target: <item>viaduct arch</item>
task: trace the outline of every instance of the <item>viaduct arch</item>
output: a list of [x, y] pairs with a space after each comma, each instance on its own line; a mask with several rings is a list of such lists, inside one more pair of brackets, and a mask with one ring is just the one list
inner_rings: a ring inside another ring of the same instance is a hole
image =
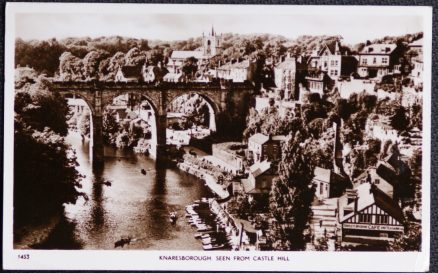
[[[105, 106], [111, 103], [115, 97], [128, 93], [136, 94], [140, 97], [145, 98], [151, 106], [155, 113], [156, 127], [156, 158], [157, 162], [162, 162], [166, 156], [167, 109], [171, 102], [178, 97], [187, 94], [195, 93], [204, 98], [211, 107], [214, 113], [215, 120], [215, 124], [222, 124], [218, 119], [225, 114], [230, 114], [245, 115], [247, 111], [249, 96], [253, 90], [253, 86], [250, 82], [240, 83], [235, 83], [227, 81], [216, 81], [208, 83], [179, 83], [163, 82], [158, 84], [141, 82], [136, 83], [88, 81], [89, 82], [75, 82], [53, 81], [51, 85], [51, 91], [56, 92], [63, 96], [72, 95], [83, 99], [89, 107], [91, 112], [90, 125], [90, 159], [94, 168], [103, 167], [104, 158], [103, 127], [103, 111]], [[218, 132], [222, 128], [216, 128]]]

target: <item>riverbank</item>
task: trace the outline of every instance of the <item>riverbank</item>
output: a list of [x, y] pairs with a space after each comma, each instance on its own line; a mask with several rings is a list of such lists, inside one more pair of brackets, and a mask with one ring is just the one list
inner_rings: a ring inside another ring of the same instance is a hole
[[207, 186], [216, 194], [222, 199], [228, 198], [229, 196], [229, 192], [225, 189], [221, 185], [217, 183], [216, 179], [208, 172], [209, 171], [198, 166], [196, 166], [186, 162], [181, 162], [177, 164], [177, 167], [183, 171], [195, 176], [204, 180]]
[[53, 216], [48, 219], [48, 221], [43, 224], [37, 225], [28, 225], [18, 228], [14, 232], [14, 249], [29, 249], [33, 248], [33, 246], [41, 244], [46, 241], [51, 233], [59, 223], [63, 215], [59, 214]]

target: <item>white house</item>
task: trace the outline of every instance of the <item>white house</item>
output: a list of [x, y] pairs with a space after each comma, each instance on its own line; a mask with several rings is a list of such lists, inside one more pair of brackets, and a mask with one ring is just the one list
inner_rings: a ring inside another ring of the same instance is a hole
[[217, 68], [217, 77], [223, 79], [231, 80], [234, 82], [243, 82], [247, 80], [253, 80], [254, 76], [255, 69], [256, 63], [248, 59], [240, 62], [228, 63]]
[[246, 193], [251, 194], [268, 194], [270, 190], [272, 185], [272, 181], [276, 175], [271, 167], [271, 163], [266, 160], [264, 161], [255, 163], [250, 167], [250, 171], [248, 179], [243, 179], [242, 181], [243, 187]]
[[365, 46], [359, 54], [359, 62], [357, 70], [358, 73], [361, 77], [380, 78], [388, 74], [392, 73], [392, 70], [397, 61], [394, 56], [397, 48], [397, 44], [370, 44], [372, 45]]

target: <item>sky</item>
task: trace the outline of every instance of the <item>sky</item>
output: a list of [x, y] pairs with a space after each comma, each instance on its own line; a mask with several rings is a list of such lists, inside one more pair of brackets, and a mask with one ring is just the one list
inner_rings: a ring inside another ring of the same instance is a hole
[[118, 35], [127, 37], [169, 41], [201, 36], [203, 32], [208, 33], [213, 25], [217, 33], [236, 33], [243, 34], [262, 33], [279, 34], [289, 38], [295, 38], [301, 35], [341, 35], [347, 44], [354, 44], [387, 36], [395, 36], [422, 31], [422, 18], [417, 15], [387, 15], [341, 14], [325, 13], [319, 15], [291, 14], [204, 14], [142, 14], [138, 12], [129, 14], [125, 13], [36, 13], [16, 14], [15, 29], [16, 36], [25, 40], [74, 37], [93, 37]]

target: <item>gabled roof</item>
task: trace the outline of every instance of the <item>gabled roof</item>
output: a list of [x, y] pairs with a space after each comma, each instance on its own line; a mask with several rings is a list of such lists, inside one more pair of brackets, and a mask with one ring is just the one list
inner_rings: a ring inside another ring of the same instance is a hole
[[391, 197], [386, 194], [381, 190], [374, 185], [372, 185], [371, 188], [375, 202], [378, 207], [382, 209], [399, 222], [402, 223], [404, 222], [404, 217], [402, 209], [399, 206]]
[[385, 157], [384, 161], [391, 165], [394, 169], [394, 170], [398, 170], [396, 169], [401, 166], [399, 166], [400, 163], [398, 155], [395, 153], [391, 153]]
[[391, 54], [397, 47], [397, 45], [395, 44], [370, 44], [372, 45], [365, 46], [360, 53], [362, 55], [385, 54]]
[[272, 136], [272, 140], [277, 141], [286, 141], [287, 137], [286, 135], [274, 135], [276, 136]]
[[245, 69], [251, 66], [251, 61], [249, 60], [244, 60], [240, 62], [230, 63], [225, 64], [219, 67], [218, 70], [222, 70], [239, 69]]
[[257, 133], [253, 135], [247, 140], [250, 142], [254, 142], [260, 145], [261, 145], [265, 143], [269, 140], [269, 136], [259, 133]]
[[335, 54], [337, 49], [339, 50], [341, 56], [342, 55], [346, 55], [350, 53], [350, 49], [347, 47], [341, 45], [339, 41], [336, 40], [329, 43], [325, 43], [324, 45], [319, 52], [318, 54], [320, 57], [327, 48], [331, 54], [333, 55]]
[[[379, 189], [374, 185], [368, 183], [364, 183], [357, 187], [356, 186], [357, 194], [357, 212], [359, 212], [374, 204], [375, 204], [391, 216], [401, 223], [405, 222], [404, 221], [403, 213], [401, 209], [395, 201], [389, 196]], [[342, 216], [341, 222], [343, 222], [355, 215], [351, 213]], [[341, 207], [339, 211], [343, 211]]]
[[322, 168], [320, 167], [315, 167], [314, 172], [314, 180], [318, 180], [324, 182], [330, 183], [331, 177], [331, 170]]
[[409, 47], [422, 47], [423, 45], [423, 38], [421, 38], [419, 39], [414, 41], [409, 44]]
[[268, 171], [271, 167], [271, 163], [266, 160], [265, 161], [256, 163], [251, 166], [250, 169], [251, 174], [255, 177], [257, 177]]
[[379, 162], [378, 167], [377, 165], [376, 173], [386, 181], [392, 185], [393, 186], [394, 186], [398, 183], [397, 180], [397, 176], [396, 172], [393, 167], [389, 164], [385, 162]]
[[266, 189], [264, 189], [256, 188], [255, 185], [253, 185], [249, 179], [242, 179], [241, 181], [245, 192], [251, 194], [257, 194], [270, 192]]
[[282, 62], [278, 64], [275, 68], [282, 69], [295, 69], [296, 67], [296, 62], [295, 58], [290, 57], [288, 58], [287, 58]]
[[182, 73], [168, 73], [163, 77], [164, 81], [177, 81], [182, 77]]
[[205, 58], [204, 55], [205, 54], [201, 51], [173, 51], [171, 55], [171, 59], [184, 59], [192, 57], [199, 59], [197, 60]]

